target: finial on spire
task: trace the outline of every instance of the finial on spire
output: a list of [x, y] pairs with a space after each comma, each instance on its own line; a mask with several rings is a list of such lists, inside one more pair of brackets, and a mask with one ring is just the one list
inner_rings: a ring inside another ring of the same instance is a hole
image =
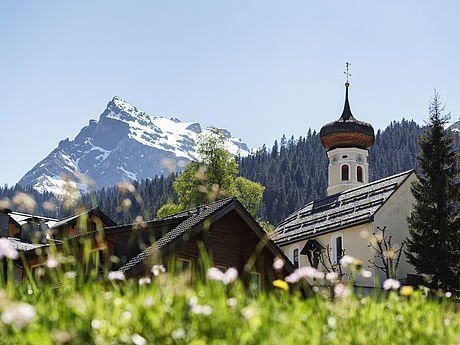
[[351, 65], [351, 63], [347, 62], [346, 63], [346, 71], [344, 71], [344, 73], [346, 76], [346, 85], [348, 88], [349, 84], [349, 77], [351, 77], [351, 74], [349, 72], [349, 68]]

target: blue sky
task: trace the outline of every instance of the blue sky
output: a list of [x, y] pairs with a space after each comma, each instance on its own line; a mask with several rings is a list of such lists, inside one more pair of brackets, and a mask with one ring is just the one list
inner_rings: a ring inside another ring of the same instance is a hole
[[270, 145], [283, 135], [304, 135], [310, 127], [317, 130], [325, 123], [338, 118], [343, 106], [344, 63], [352, 62], [350, 98], [352, 111], [359, 119], [370, 122], [377, 128], [384, 128], [393, 120], [408, 118], [421, 123], [427, 118], [427, 106], [435, 88], [441, 93], [441, 99], [455, 120], [460, 116], [460, 31], [458, 17], [460, 2], [456, 1], [235, 1], [25, 1], [18, 0], [0, 2], [0, 102], [2, 165], [0, 183], [14, 184], [64, 138], [73, 138], [89, 119], [97, 118], [115, 94], [153, 115], [166, 116], [226, 128], [252, 146]]

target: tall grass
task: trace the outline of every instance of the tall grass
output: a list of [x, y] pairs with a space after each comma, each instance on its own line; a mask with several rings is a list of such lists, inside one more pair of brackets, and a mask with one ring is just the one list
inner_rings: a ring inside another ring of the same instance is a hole
[[[82, 283], [77, 279], [62, 279], [59, 288], [50, 281], [33, 286], [29, 281], [21, 284], [6, 283], [0, 293], [0, 309], [2, 313], [0, 344], [212, 344], [430, 344], [460, 344], [460, 316], [453, 303], [445, 298], [436, 299], [426, 297], [420, 290], [408, 297], [393, 292], [384, 297], [362, 296], [355, 294], [345, 298], [338, 298], [333, 301], [316, 296], [306, 299], [297, 294], [280, 289], [270, 293], [262, 292], [253, 298], [248, 295], [239, 281], [226, 285], [218, 281], [202, 281], [192, 285], [185, 276], [170, 276], [167, 272], [151, 278], [151, 283], [140, 285], [137, 279], [121, 280], [93, 279]], [[34, 308], [37, 314], [24, 322], [16, 320], [7, 324], [3, 323], [5, 313], [15, 307], [24, 302]]]

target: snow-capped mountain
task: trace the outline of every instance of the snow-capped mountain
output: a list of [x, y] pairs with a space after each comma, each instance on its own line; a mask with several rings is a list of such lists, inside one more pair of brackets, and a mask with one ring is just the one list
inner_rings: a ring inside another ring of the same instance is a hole
[[[209, 129], [202, 129], [198, 122], [182, 122], [176, 118], [167, 118], [151, 116], [118, 97], [114, 97], [108, 104], [106, 109], [100, 116], [99, 121], [90, 120], [88, 125], [83, 128], [74, 140], [65, 139], [46, 157], [36, 165], [18, 182], [22, 185], [31, 185], [38, 191], [43, 192], [47, 191], [57, 194], [66, 194], [66, 188], [70, 185], [84, 191], [89, 180], [94, 182], [96, 188], [114, 185], [122, 181], [133, 180], [138, 180], [183, 169], [186, 163], [197, 158], [197, 143], [198, 135], [210, 133]], [[232, 137], [230, 132], [222, 130], [226, 138], [225, 147], [234, 155], [247, 156], [250, 151], [246, 144], [239, 139]]]

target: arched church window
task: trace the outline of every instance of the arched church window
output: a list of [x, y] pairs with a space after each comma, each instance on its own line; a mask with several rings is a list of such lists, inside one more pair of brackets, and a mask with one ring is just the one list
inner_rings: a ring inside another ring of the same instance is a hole
[[348, 181], [349, 179], [349, 166], [347, 164], [343, 164], [341, 168], [341, 180], [344, 181]]
[[359, 182], [363, 182], [363, 170], [361, 166], [358, 166], [357, 169], [357, 181]]

